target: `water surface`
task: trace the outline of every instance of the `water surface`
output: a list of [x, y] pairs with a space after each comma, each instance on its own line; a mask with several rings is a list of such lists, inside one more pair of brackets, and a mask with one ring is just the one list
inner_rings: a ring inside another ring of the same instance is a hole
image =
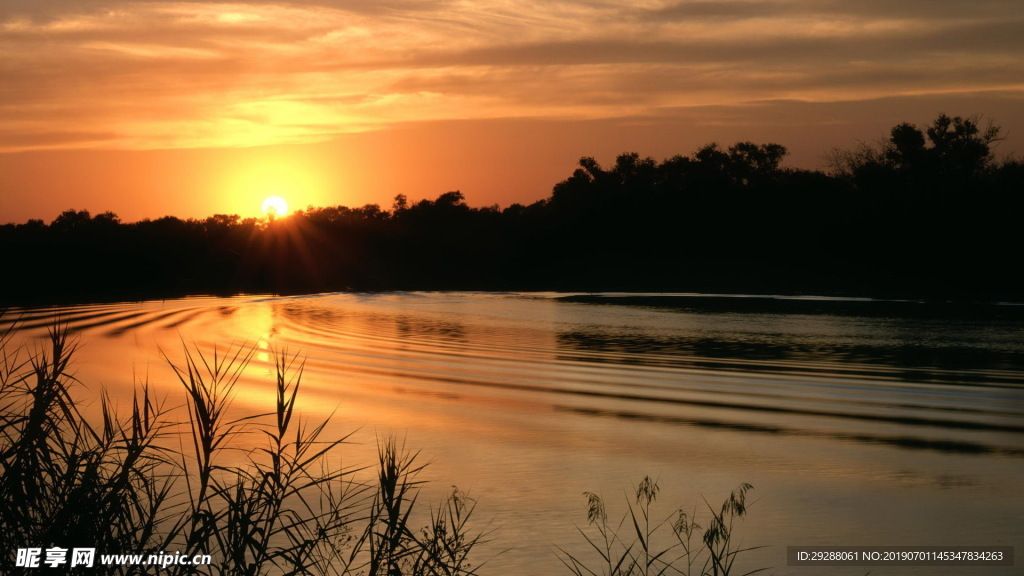
[[[355, 434], [344, 452], [347, 462], [371, 462], [377, 437], [396, 433], [432, 461], [430, 502], [454, 483], [479, 500], [477, 515], [493, 520], [494, 542], [480, 559], [506, 549], [483, 572], [494, 574], [565, 574], [552, 545], [585, 551], [573, 524], [585, 524], [585, 490], [602, 492], [616, 515], [624, 509], [624, 493], [647, 474], [659, 479], [664, 516], [678, 506], [718, 502], [743, 481], [753, 484], [756, 503], [737, 531], [746, 545], [765, 546], [741, 559], [742, 568], [769, 567], [768, 574], [813, 574], [813, 569], [785, 566], [787, 545], [1012, 545], [1024, 555], [1024, 319], [1024, 308], [1010, 305], [962, 306], [817, 298], [456, 293], [389, 293], [272, 297], [205, 298], [8, 311], [4, 321], [18, 320], [18, 341], [33, 348], [56, 317], [69, 324], [80, 341], [75, 373], [86, 386], [78, 394], [95, 399], [101, 386], [125, 402], [135, 382], [145, 379], [173, 405], [184, 398], [163, 356], [180, 361], [184, 344], [208, 352], [245, 344], [258, 347], [234, 402], [238, 413], [264, 412], [273, 402], [273, 350], [300, 354], [307, 362], [299, 408], [312, 419], [332, 416], [332, 435]], [[885, 574], [1011, 574], [1014, 568], [934, 568], [884, 569]], [[863, 575], [868, 568], [834, 568], [829, 573]]]

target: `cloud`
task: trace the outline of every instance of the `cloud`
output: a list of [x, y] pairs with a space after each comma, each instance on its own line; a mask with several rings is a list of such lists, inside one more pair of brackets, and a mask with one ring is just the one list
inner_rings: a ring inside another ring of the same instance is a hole
[[745, 19], [769, 17], [785, 17], [792, 18], [805, 17], [834, 20], [855, 18], [873, 20], [900, 18], [918, 20], [957, 20], [994, 17], [1003, 18], [1014, 13], [1016, 0], [978, 0], [968, 3], [957, 0], [903, 0], [896, 2], [889, 0], [861, 0], [854, 2], [843, 0], [733, 0], [714, 1], [706, 0], [688, 0], [664, 3], [653, 7], [646, 6], [623, 8], [623, 16], [639, 20], [658, 21], [705, 19]]
[[969, 4], [948, 0], [899, 2], [830, 0], [645, 2], [625, 6], [613, 2], [481, 0], [477, 2], [430, 0], [202, 3], [165, 1], [126, 2], [58, 1], [43, 3], [12, 0], [0, 23], [0, 150], [91, 147], [129, 148], [229, 147], [313, 141], [405, 122], [497, 118], [595, 119], [658, 114], [666, 110], [715, 104], [736, 105], [759, 100], [833, 101], [991, 90], [1023, 91], [1024, 20], [1014, 1], [984, 0]]

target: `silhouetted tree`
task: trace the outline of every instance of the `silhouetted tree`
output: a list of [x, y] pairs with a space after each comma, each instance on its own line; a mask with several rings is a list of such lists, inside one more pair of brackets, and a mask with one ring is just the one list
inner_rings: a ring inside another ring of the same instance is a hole
[[[66, 210], [48, 225], [39, 220], [0, 226], [0, 244], [19, 280], [0, 284], [0, 301], [108, 298], [196, 293], [301, 292], [346, 289], [460, 289], [685, 290], [894, 294], [958, 296], [1024, 295], [1013, 265], [1023, 248], [1018, 219], [1024, 208], [1024, 161], [993, 159], [993, 146], [1001, 138], [998, 127], [980, 128], [978, 120], [941, 115], [924, 130], [906, 122], [893, 127], [884, 140], [833, 153], [832, 173], [784, 168], [785, 146], [744, 141], [725, 148], [714, 143], [661, 161], [632, 152], [620, 153], [608, 169], [586, 155], [568, 178], [555, 184], [549, 197], [528, 205], [471, 207], [458, 189], [413, 203], [397, 194], [389, 212], [376, 205], [311, 207], [271, 222], [226, 213], [187, 221], [172, 216], [124, 224], [112, 211], [93, 216], [86, 210]], [[50, 279], [56, 262], [74, 290]]]
[[91, 216], [89, 210], [82, 210], [78, 211], [71, 209], [63, 212], [52, 221], [50, 226], [53, 230], [66, 232], [74, 230], [79, 230], [89, 225], [91, 221]]
[[393, 212], [397, 212], [408, 209], [408, 197], [404, 194], [399, 194], [394, 197], [393, 205], [392, 208]]
[[833, 152], [832, 167], [841, 176], [850, 178], [860, 187], [887, 185], [894, 186], [927, 187], [946, 190], [952, 187], [969, 185], [993, 166], [992, 145], [1002, 139], [999, 127], [991, 124], [983, 130], [979, 127], [977, 119], [967, 119], [940, 114], [924, 132], [912, 124], [902, 123], [891, 129], [889, 138], [877, 147], [862, 146], [853, 150]]
[[931, 145], [931, 151], [935, 159], [934, 165], [947, 176], [952, 175], [962, 178], [976, 176], [988, 169], [993, 159], [991, 151], [992, 144], [1002, 139], [999, 127], [991, 124], [984, 130], [978, 127], [978, 119], [966, 119], [959, 117], [950, 117], [942, 113], [927, 130], [927, 135]]

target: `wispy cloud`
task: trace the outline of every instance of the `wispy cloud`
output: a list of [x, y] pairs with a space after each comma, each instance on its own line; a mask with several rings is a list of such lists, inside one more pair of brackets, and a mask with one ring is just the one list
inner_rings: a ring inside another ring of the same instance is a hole
[[187, 3], [183, 2], [12, 2], [0, 22], [0, 150], [90, 147], [127, 148], [222, 147], [311, 141], [413, 121], [496, 118], [603, 118], [662, 114], [678, 108], [787, 99], [824, 102], [921, 94], [1024, 90], [1024, 19], [1016, 1], [983, 0], [969, 4], [947, 0], [898, 2], [784, 1], [603, 2], [482, 0]]

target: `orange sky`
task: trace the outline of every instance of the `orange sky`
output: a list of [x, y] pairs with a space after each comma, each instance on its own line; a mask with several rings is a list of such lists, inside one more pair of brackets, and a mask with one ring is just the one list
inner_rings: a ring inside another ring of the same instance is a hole
[[548, 195], [553, 183], [570, 175], [580, 155], [610, 163], [618, 152], [635, 151], [658, 158], [689, 153], [706, 142], [776, 141], [792, 149], [789, 165], [820, 169], [826, 150], [876, 139], [902, 120], [924, 125], [941, 112], [956, 115], [984, 114], [1008, 134], [997, 155], [1016, 151], [1024, 122], [1024, 16], [1016, 0], [843, 1], [777, 0], [601, 2], [577, 1], [430, 0], [200, 3], [6, 0], [0, 16], [0, 223], [53, 218], [64, 209], [112, 210], [128, 221], [169, 214], [197, 218], [217, 212], [256, 215], [263, 197], [280, 194], [293, 206], [389, 204], [397, 192], [416, 200], [459, 188], [473, 205], [528, 203]]

